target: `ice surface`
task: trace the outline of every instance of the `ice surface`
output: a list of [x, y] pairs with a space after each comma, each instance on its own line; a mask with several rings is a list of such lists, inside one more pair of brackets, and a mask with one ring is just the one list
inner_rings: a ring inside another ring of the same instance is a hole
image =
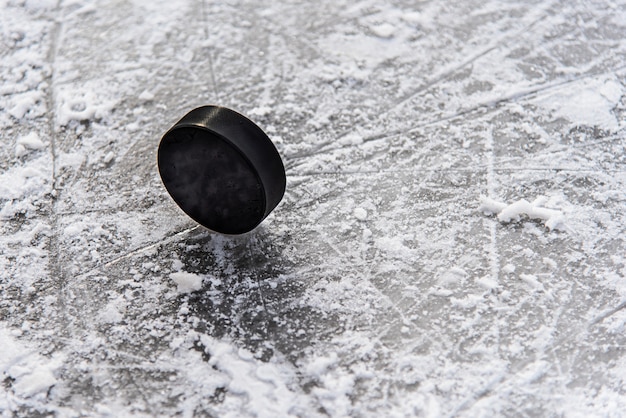
[[[332, 1], [312, 2], [106, 1], [0, 0], [0, 416], [301, 416], [447, 416], [621, 416], [626, 410], [626, 65], [626, 1]], [[284, 158], [288, 181], [285, 199], [256, 231], [230, 238], [209, 233], [186, 217], [165, 192], [156, 169], [156, 148], [163, 133], [191, 108], [207, 104], [222, 104], [248, 115], [267, 131]]]

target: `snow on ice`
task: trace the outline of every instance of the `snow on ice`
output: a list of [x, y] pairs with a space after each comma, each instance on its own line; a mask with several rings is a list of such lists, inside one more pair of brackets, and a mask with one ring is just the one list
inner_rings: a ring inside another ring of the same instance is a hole
[[[107, 416], [334, 417], [355, 416], [619, 416], [626, 408], [624, 393], [626, 308], [626, 69], [626, 8], [623, 2], [552, 1], [540, 3], [466, 0], [454, 2], [325, 1], [321, 3], [250, 2], [144, 1], [101, 2], [0, 0], [0, 416]], [[257, 230], [242, 236], [221, 236], [202, 229], [180, 211], [164, 190], [156, 169], [156, 147], [162, 134], [191, 108], [207, 104], [223, 104], [247, 115], [264, 128], [284, 158], [288, 182], [284, 200]]]
[[564, 218], [562, 212], [557, 210], [541, 207], [547, 199], [543, 197], [537, 198], [532, 202], [522, 199], [510, 204], [506, 204], [486, 197], [482, 197], [479, 210], [486, 213], [496, 214], [499, 221], [506, 223], [516, 220], [520, 220], [523, 215], [531, 219], [538, 219], [544, 221], [544, 225], [551, 230], [564, 227]]
[[188, 293], [200, 290], [202, 286], [202, 279], [199, 275], [190, 273], [182, 272], [176, 272], [170, 274], [170, 279], [177, 285], [177, 289], [178, 293]]

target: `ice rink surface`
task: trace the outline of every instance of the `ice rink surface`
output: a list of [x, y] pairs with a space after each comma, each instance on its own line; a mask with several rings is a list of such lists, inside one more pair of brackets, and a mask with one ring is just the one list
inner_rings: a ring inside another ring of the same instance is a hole
[[[0, 416], [365, 417], [618, 417], [626, 415], [626, 5], [623, 0], [298, 1], [104, 1], [0, 0]], [[249, 116], [270, 135], [286, 163], [288, 184], [284, 200], [259, 228], [241, 237], [220, 236], [200, 228], [170, 200], [157, 174], [156, 150], [162, 134], [190, 109], [205, 104], [221, 104]]]

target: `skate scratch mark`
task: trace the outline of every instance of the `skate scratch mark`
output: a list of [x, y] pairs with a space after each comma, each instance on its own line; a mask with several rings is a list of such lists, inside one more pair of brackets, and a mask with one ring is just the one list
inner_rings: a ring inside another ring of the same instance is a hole
[[617, 306], [613, 308], [606, 311], [599, 315], [591, 321], [590, 325], [595, 325], [601, 322], [605, 319], [617, 313], [622, 310], [626, 309], [626, 300], [625, 300]]
[[[48, 129], [50, 136], [50, 150], [52, 162], [52, 187], [54, 195], [51, 208], [50, 221], [51, 235], [49, 241], [49, 272], [51, 277], [56, 278], [58, 305], [62, 323], [61, 332], [66, 333], [70, 332], [71, 324], [69, 318], [65, 292], [68, 284], [68, 279], [62, 269], [60, 252], [61, 244], [59, 228], [59, 220], [60, 182], [58, 174], [59, 163], [57, 158], [58, 146], [55, 127], [57, 114], [56, 109], [56, 80], [57, 76], [56, 61], [63, 34], [63, 20], [55, 20], [52, 32], [52, 42], [47, 59], [50, 66], [50, 83], [46, 100], [49, 111]], [[61, 1], [59, 0], [52, 13], [59, 13]]]
[[[213, 54], [210, 49], [207, 54], [208, 58], [210, 76], [214, 92], [218, 103], [220, 102], [220, 93], [216, 79], [215, 72], [215, 67], [214, 63]], [[207, 3], [206, 0], [202, 0], [201, 5], [201, 12], [202, 16], [205, 39], [208, 41], [210, 37], [209, 33], [208, 22], [209, 22], [208, 17]]]
[[152, 249], [171, 242], [178, 238], [196, 230], [200, 228], [200, 224], [195, 226], [176, 233], [164, 239], [133, 250], [127, 253], [117, 257], [107, 262], [100, 266], [95, 267], [94, 270], [100, 267], [109, 267], [121, 261], [129, 258], [137, 254], [148, 251]]
[[[583, 74], [533, 86], [518, 91], [514, 93], [485, 101], [468, 108], [459, 110], [453, 113], [419, 123], [407, 128], [393, 130], [383, 133], [371, 135], [363, 138], [363, 143], [384, 139], [389, 139], [397, 136], [409, 134], [421, 128], [435, 125], [457, 119], [464, 116], [474, 113], [481, 112], [487, 113], [496, 110], [505, 105], [518, 102], [536, 97], [540, 93], [545, 92], [594, 77], [598, 77], [616, 73], [626, 69], [626, 64], [606, 71], [599, 71]], [[353, 131], [340, 133], [336, 139], [323, 142], [307, 151], [299, 153], [295, 153], [289, 156], [289, 162], [286, 166], [287, 170], [297, 167], [299, 160], [317, 155], [326, 152], [332, 152], [346, 147], [344, 146], [334, 147], [328, 148], [327, 146], [333, 144]]]
[[[483, 165], [478, 165], [473, 168], [468, 167], [454, 168], [443, 167], [439, 168], [424, 168], [404, 169], [382, 170], [367, 170], [325, 171], [309, 171], [298, 173], [290, 173], [293, 177], [336, 176], [348, 176], [359, 175], [370, 176], [374, 174], [384, 175], [388, 174], [405, 173], [409, 174], [420, 173], [476, 173], [488, 169]], [[599, 169], [562, 167], [557, 166], [555, 167], [493, 167], [494, 172], [508, 172], [512, 173], [519, 172], [551, 172], [574, 173], [581, 173], [598, 174]], [[603, 172], [607, 174], [620, 174], [626, 172], [626, 170], [610, 169]], [[298, 186], [305, 182], [303, 181], [294, 184], [294, 186]]]
[[[537, 24], [548, 17], [547, 11], [552, 7], [553, 3], [544, 8], [543, 14], [521, 30], [512, 35], [505, 36], [495, 41], [491, 46], [476, 54], [471, 56], [460, 63], [446, 70], [409, 93], [402, 97], [391, 106], [383, 110], [379, 113], [378, 118], [387, 114], [403, 105], [419, 94], [447, 80], [459, 71], [483, 57], [505, 45], [513, 39], [517, 40], [520, 36], [528, 31]], [[291, 158], [301, 158], [311, 156], [323, 151], [324, 147], [333, 143], [335, 141], [329, 140], [320, 144], [309, 152], [302, 154], [296, 154]], [[346, 131], [337, 135], [340, 139], [352, 131]], [[376, 139], [376, 136], [368, 138], [369, 140]], [[445, 118], [437, 121], [438, 122], [449, 119]], [[383, 134], [382, 137], [387, 136], [390, 134]], [[391, 135], [397, 134], [391, 131]], [[454, 117], [462, 115], [458, 114]]]
[[74, 282], [85, 278], [92, 274], [101, 270], [106, 267], [110, 267], [122, 261], [130, 258], [134, 256], [169, 243], [175, 241], [176, 239], [201, 228], [200, 224], [196, 226], [177, 232], [164, 239], [139, 247], [105, 262], [99, 263], [74, 278]]
[[470, 408], [475, 404], [481, 399], [491, 394], [495, 389], [499, 385], [503, 382], [506, 381], [504, 373], [501, 373], [493, 379], [482, 388], [467, 398], [457, 406], [454, 409], [449, 416], [451, 418], [457, 416], [461, 412]]

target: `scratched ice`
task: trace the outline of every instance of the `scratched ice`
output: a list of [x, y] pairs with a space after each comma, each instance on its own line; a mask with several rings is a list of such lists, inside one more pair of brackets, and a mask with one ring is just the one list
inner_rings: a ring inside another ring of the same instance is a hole
[[[626, 1], [524, 1], [466, 0], [455, 2], [358, 0], [313, 2], [107, 1], [0, 0], [0, 415], [5, 416], [333, 416], [569, 416], [620, 416], [626, 408]], [[155, 154], [160, 135], [188, 110], [203, 104], [222, 104], [248, 115], [267, 131], [286, 161], [288, 182], [285, 200], [256, 231], [241, 237], [222, 237], [199, 228], [176, 207], [159, 182]]]

